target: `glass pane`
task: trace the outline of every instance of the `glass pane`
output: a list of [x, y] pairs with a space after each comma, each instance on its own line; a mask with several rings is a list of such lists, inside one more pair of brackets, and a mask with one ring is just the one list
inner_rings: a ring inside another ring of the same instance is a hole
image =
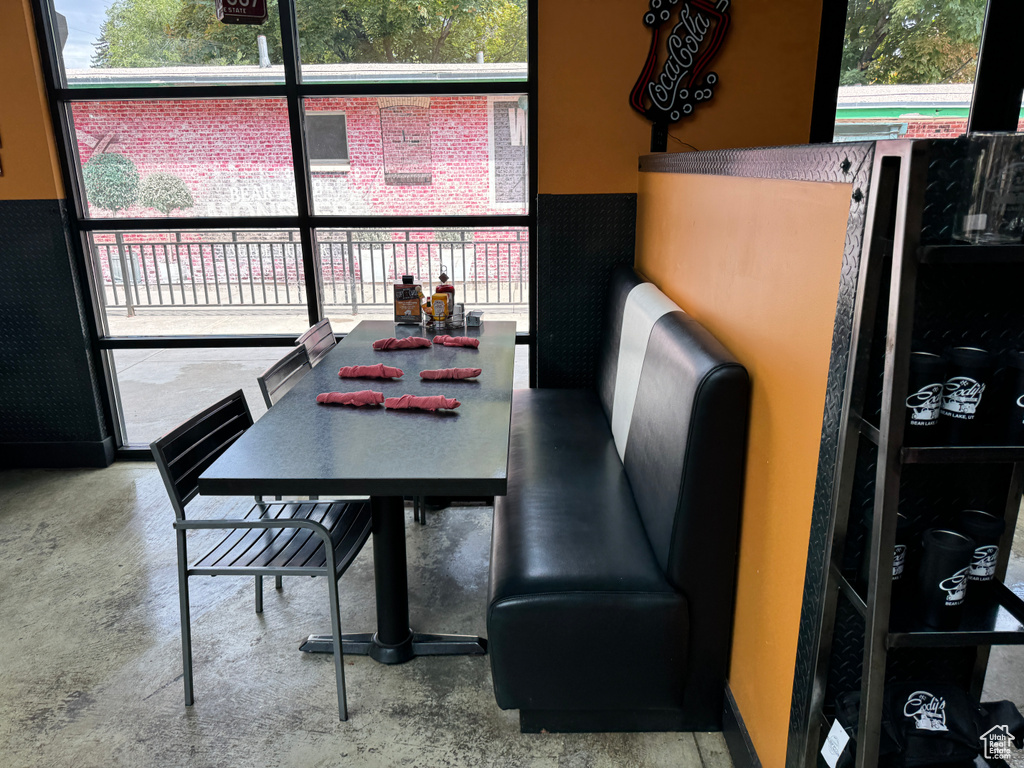
[[244, 231], [192, 231], [92, 232], [88, 237], [107, 335], [126, 336], [241, 334], [301, 334], [308, 326], [304, 273], [298, 232], [278, 230]]
[[111, 352], [118, 384], [121, 411], [124, 418], [127, 441], [132, 444], [148, 444], [197, 413], [201, 409], [242, 388], [254, 420], [258, 419], [266, 409], [256, 378], [290, 350], [284, 347], [251, 348], [167, 349], [115, 350]]
[[468, 228], [464, 229], [360, 230], [326, 229], [317, 231], [316, 240], [323, 284], [324, 308], [336, 332], [346, 332], [362, 319], [393, 318], [394, 284], [400, 283], [403, 275], [412, 275], [424, 294], [433, 293], [443, 268], [455, 288], [455, 302], [464, 304], [466, 310], [483, 309], [485, 319], [515, 320], [519, 331], [529, 331], [529, 237], [527, 228]]
[[326, 82], [523, 81], [527, 80], [527, 0], [481, 0], [471, 3], [395, 0], [296, 0], [303, 82]]
[[985, 0], [912, 0], [898, 3], [873, 0], [850, 0], [842, 65], [835, 134], [835, 141], [872, 140], [890, 138], [949, 138], [965, 133], [986, 4]]
[[190, 101], [170, 100], [78, 102], [71, 105], [89, 217], [234, 216], [296, 215], [297, 209], [287, 107], [285, 99], [215, 99]]
[[270, 1], [267, 21], [260, 25], [225, 24], [217, 20], [213, 1], [197, 2], [193, 0], [55, 0], [57, 48], [63, 58], [69, 87], [99, 86], [284, 83], [284, 75], [279, 16], [276, 2]]
[[473, 95], [440, 97], [399, 97], [318, 98], [305, 100], [306, 140], [312, 178], [311, 185], [315, 214], [326, 215], [474, 215], [526, 213], [528, 182], [527, 97], [516, 95]]

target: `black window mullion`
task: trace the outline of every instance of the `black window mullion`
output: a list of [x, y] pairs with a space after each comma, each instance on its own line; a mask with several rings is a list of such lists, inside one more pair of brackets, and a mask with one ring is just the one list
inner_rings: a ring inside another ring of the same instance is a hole
[[527, 342], [529, 346], [529, 384], [531, 388], [537, 386], [537, 353], [538, 325], [537, 234], [538, 230], [537, 215], [538, 181], [538, 117], [537, 113], [538, 97], [538, 45], [539, 37], [538, 0], [529, 0], [527, 8], [528, 18], [528, 112], [527, 116], [528, 124], [527, 140], [529, 144], [527, 153], [528, 173], [527, 211], [529, 215], [528, 234], [528, 254], [529, 274], [528, 283], [530, 294], [528, 306], [529, 329]]
[[968, 132], [991, 131], [1017, 132], [1024, 93], [1024, 49], [1019, 40], [1024, 27], [1024, 4], [1019, 0], [989, 0], [987, 7], [977, 62], [974, 88], [968, 123]]
[[321, 281], [314, 246], [311, 220], [312, 202], [303, 123], [303, 106], [299, 88], [301, 69], [298, 32], [294, 0], [280, 0], [279, 9], [285, 76], [285, 85], [289, 116], [290, 131], [303, 267], [305, 274], [305, 288], [307, 308], [310, 325], [316, 324], [323, 315], [320, 286]]

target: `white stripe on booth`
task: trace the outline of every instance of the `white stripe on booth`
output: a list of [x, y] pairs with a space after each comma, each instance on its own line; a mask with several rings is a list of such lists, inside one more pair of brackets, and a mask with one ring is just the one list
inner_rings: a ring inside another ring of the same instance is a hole
[[633, 409], [649, 338], [655, 324], [662, 316], [670, 312], [679, 311], [679, 307], [653, 284], [645, 282], [633, 288], [628, 295], [624, 304], [612, 413], [612, 433], [620, 459], [624, 461], [626, 447]]

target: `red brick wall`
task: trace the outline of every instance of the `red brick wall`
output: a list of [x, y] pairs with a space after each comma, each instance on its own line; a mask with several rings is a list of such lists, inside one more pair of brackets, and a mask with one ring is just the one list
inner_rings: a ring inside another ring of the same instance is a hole
[[[914, 139], [937, 138], [955, 138], [967, 132], [967, 117], [955, 118], [943, 117], [911, 119], [907, 118], [852, 119], [848, 120], [840, 119], [836, 123], [878, 123], [884, 125], [889, 125], [903, 122], [907, 123], [907, 133], [901, 138]], [[1024, 119], [1018, 122], [1017, 132], [1024, 130]]]
[[[278, 99], [238, 100], [89, 102], [74, 105], [74, 119], [81, 162], [86, 162], [95, 151], [118, 152], [133, 160], [143, 177], [155, 171], [169, 172], [185, 180], [197, 203], [192, 209], [174, 212], [177, 216], [292, 215], [296, 213], [286, 101]], [[407, 214], [472, 215], [517, 212], [492, 203], [490, 145], [487, 96], [431, 97], [428, 111], [431, 184], [385, 184], [380, 104], [377, 98], [324, 98], [307, 101], [308, 110], [345, 112], [351, 169], [347, 172], [313, 173], [314, 212], [325, 214], [376, 215]], [[159, 217], [159, 212], [136, 205], [118, 215]], [[110, 212], [90, 207], [91, 216], [110, 216]]]

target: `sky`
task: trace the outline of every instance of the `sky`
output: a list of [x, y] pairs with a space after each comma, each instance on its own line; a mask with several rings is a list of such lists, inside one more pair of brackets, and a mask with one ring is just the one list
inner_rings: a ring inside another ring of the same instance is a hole
[[68, 38], [63, 50], [65, 69], [81, 69], [90, 67], [90, 59], [94, 53], [93, 44], [100, 34], [100, 28], [105, 17], [106, 9], [112, 4], [112, 0], [54, 0], [56, 11], [66, 16], [68, 27]]

